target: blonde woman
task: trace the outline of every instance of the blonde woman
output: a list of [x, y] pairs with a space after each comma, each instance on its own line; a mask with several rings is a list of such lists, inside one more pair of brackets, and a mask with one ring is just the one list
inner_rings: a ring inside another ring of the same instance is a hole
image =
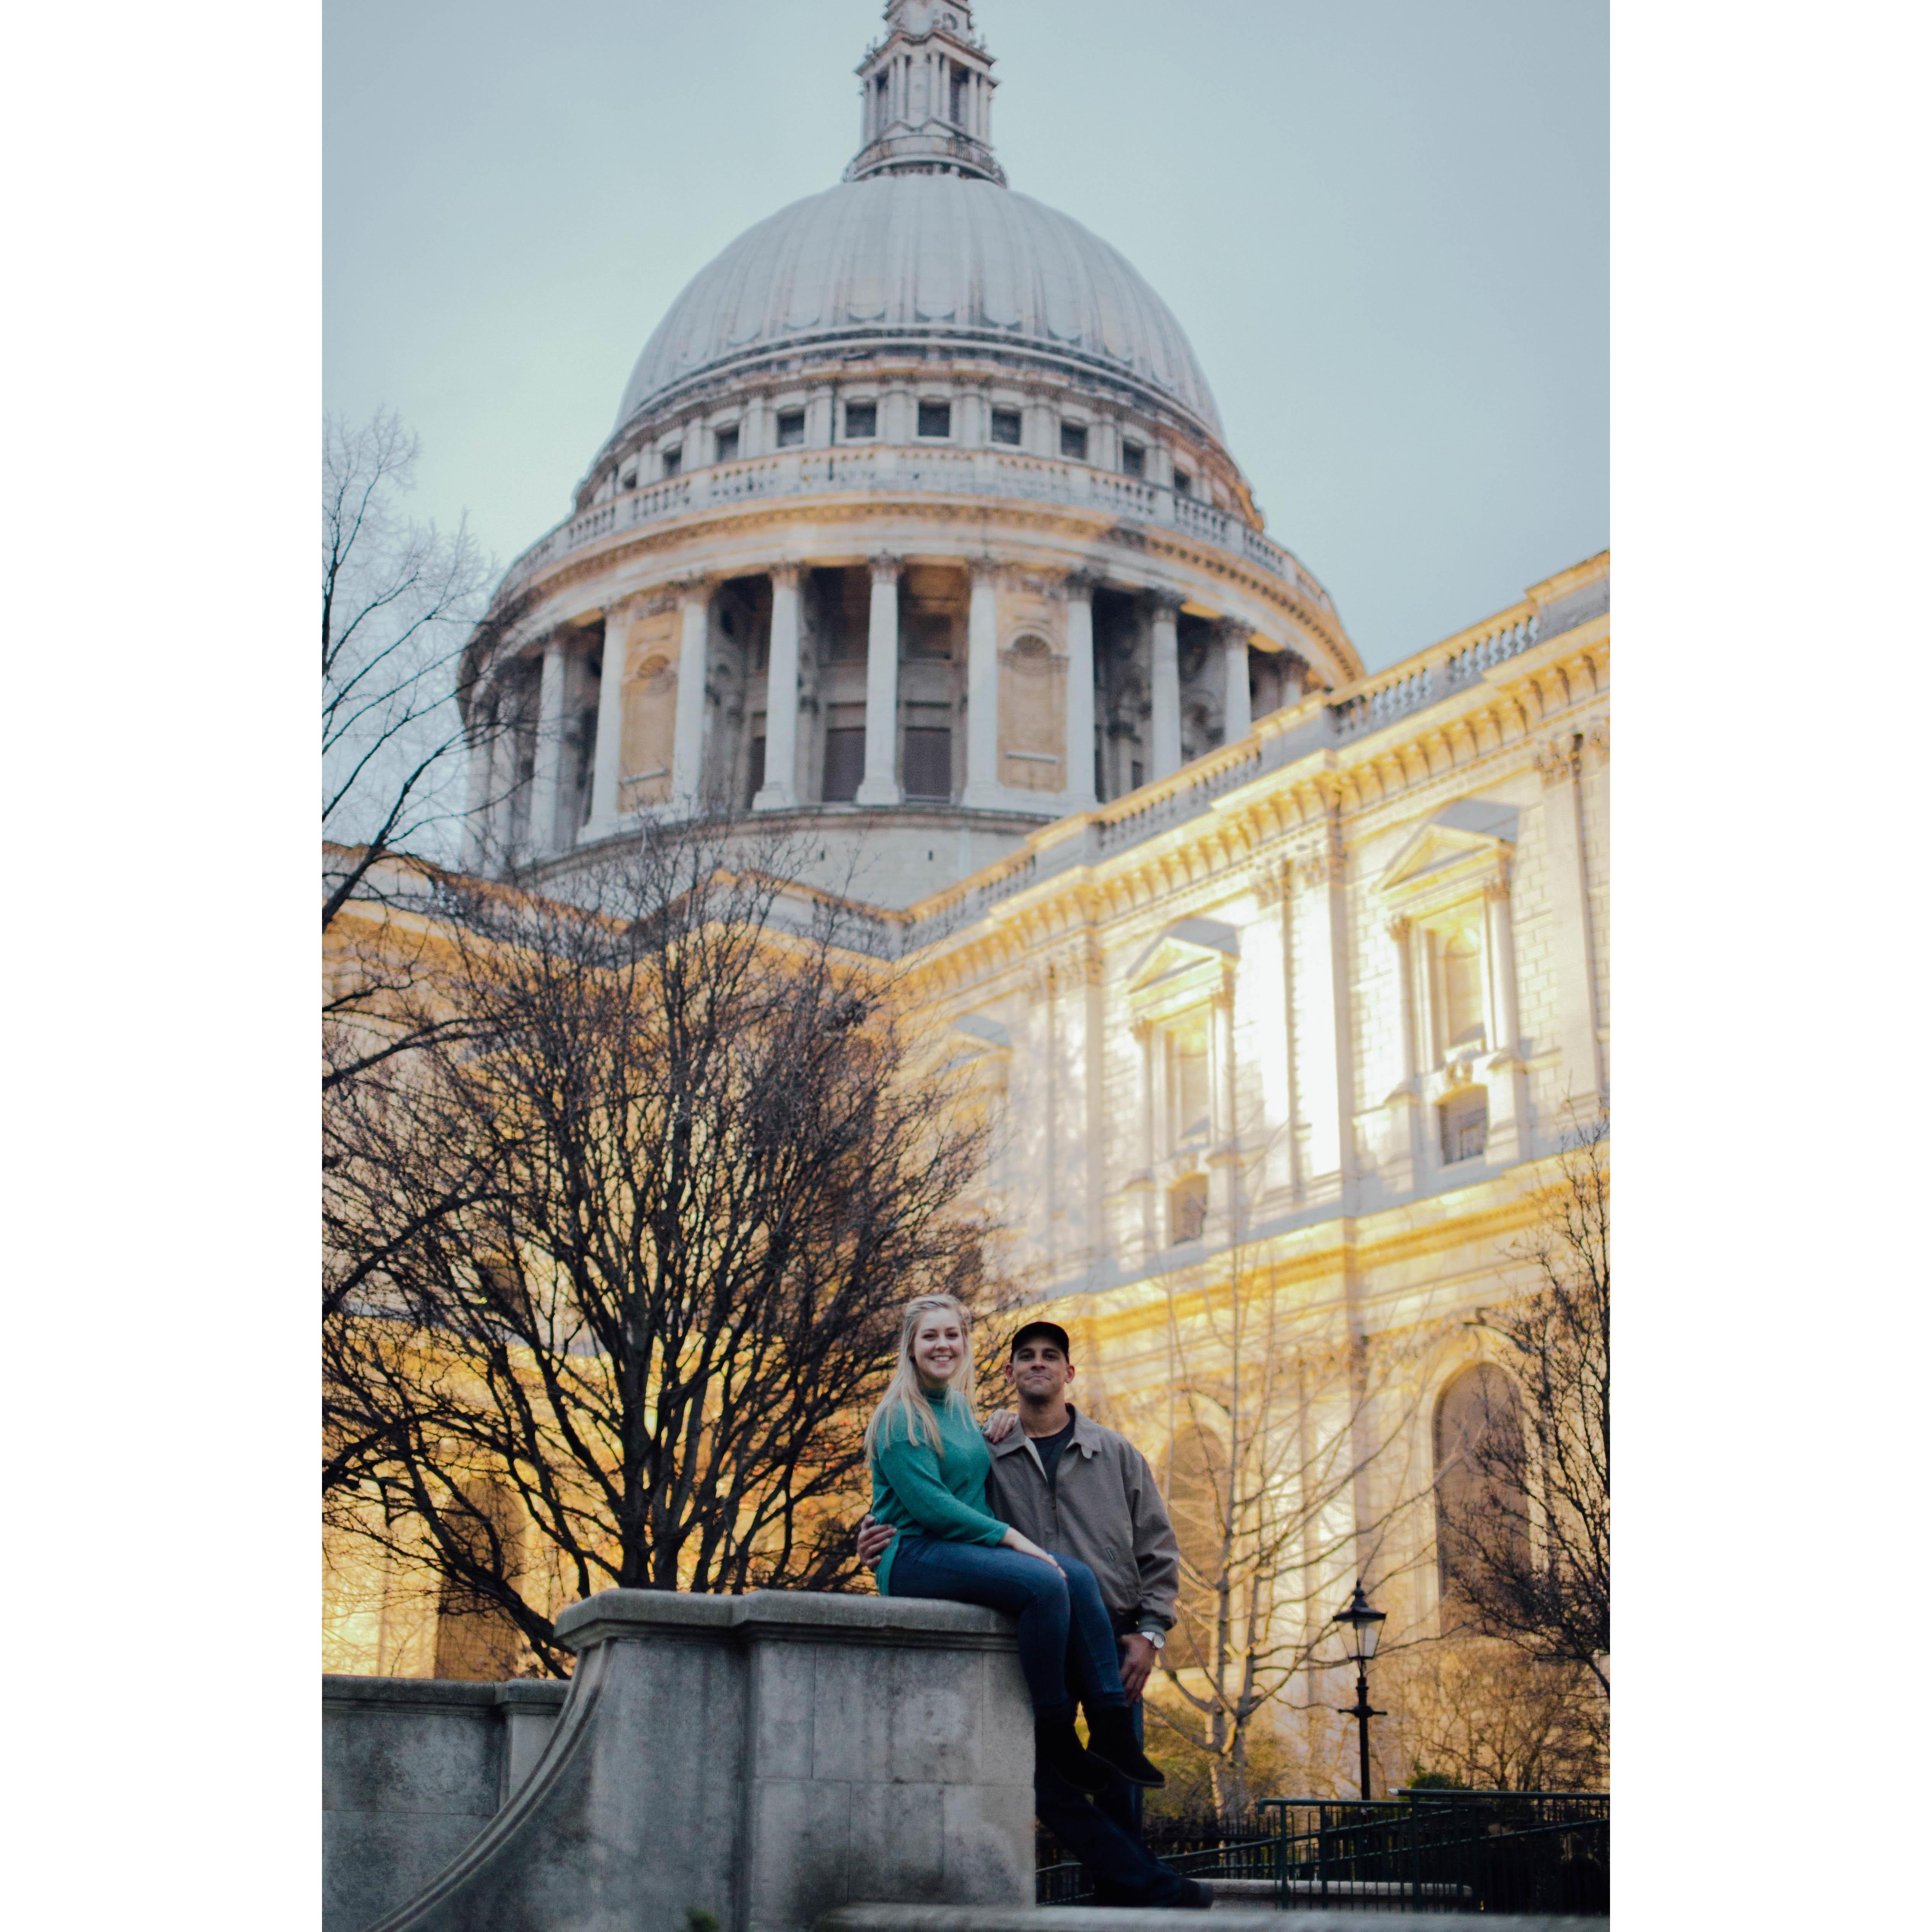
[[[1137, 1785], [1157, 1786], [1165, 1780], [1139, 1750], [1120, 1677], [1116, 1640], [1093, 1571], [1072, 1557], [1055, 1557], [988, 1512], [986, 1484], [991, 1460], [974, 1412], [974, 1378], [967, 1310], [950, 1294], [917, 1297], [906, 1308], [896, 1372], [866, 1430], [866, 1444], [873, 1474], [872, 1516], [896, 1533], [877, 1573], [881, 1594], [950, 1599], [991, 1607], [1016, 1616], [1021, 1663], [1034, 1708], [1039, 1763], [1090, 1794], [1107, 1788], [1113, 1771]], [[1090, 1744], [1083, 1750], [1074, 1726], [1076, 1695], [1087, 1715]]]

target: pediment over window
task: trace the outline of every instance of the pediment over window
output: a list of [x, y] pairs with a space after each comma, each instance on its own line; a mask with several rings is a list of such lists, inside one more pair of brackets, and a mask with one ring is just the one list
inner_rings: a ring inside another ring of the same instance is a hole
[[1226, 922], [1199, 917], [1190, 917], [1174, 922], [1153, 941], [1128, 975], [1129, 992], [1136, 994], [1154, 989], [1170, 977], [1208, 963], [1232, 962], [1240, 956], [1239, 930]]
[[1438, 812], [1414, 832], [1383, 872], [1378, 886], [1390, 910], [1409, 917], [1424, 916], [1444, 906], [1506, 881], [1517, 835], [1519, 812], [1515, 806], [1477, 799], [1457, 801]]
[[1011, 1032], [1004, 1024], [982, 1012], [969, 1012], [956, 1016], [950, 1024], [954, 1063], [989, 1055], [1007, 1056], [1012, 1050]]
[[1227, 995], [1240, 952], [1239, 930], [1223, 922], [1196, 916], [1178, 920], [1163, 931], [1148, 947], [1128, 974], [1127, 1000], [1136, 1022], [1164, 1022], [1177, 1012]]

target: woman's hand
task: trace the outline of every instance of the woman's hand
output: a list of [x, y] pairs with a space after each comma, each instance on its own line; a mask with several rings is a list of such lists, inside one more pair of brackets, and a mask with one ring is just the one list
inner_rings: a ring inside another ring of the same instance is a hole
[[868, 1511], [858, 1522], [855, 1546], [860, 1559], [866, 1567], [876, 1570], [895, 1534], [891, 1527], [878, 1522]]
[[1016, 1529], [1009, 1527], [1003, 1541], [1004, 1546], [1024, 1556], [1032, 1556], [1048, 1562], [1064, 1576], [1064, 1569], [1056, 1558]]
[[1016, 1412], [1004, 1408], [994, 1411], [984, 1425], [982, 1433], [988, 1442], [996, 1444], [1004, 1440], [1018, 1424], [1019, 1419]]

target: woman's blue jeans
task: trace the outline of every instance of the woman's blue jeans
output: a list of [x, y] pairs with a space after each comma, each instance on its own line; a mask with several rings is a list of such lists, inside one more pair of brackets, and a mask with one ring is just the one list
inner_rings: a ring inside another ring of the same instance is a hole
[[1076, 1697], [1088, 1708], [1125, 1706], [1116, 1640], [1094, 1574], [1086, 1564], [1064, 1556], [1054, 1564], [1009, 1550], [901, 1533], [892, 1561], [891, 1594], [959, 1600], [994, 1609], [1016, 1616], [1020, 1662], [1036, 1713], [1070, 1713]]

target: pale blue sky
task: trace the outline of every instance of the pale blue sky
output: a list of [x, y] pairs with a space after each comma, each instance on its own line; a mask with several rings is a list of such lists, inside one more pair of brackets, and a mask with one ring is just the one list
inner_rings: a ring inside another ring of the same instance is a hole
[[[1012, 185], [1080, 219], [1137, 264], [1189, 331], [1270, 526], [1327, 584], [1366, 662], [1380, 666], [1480, 617], [1608, 543], [1608, 18], [1600, 0], [986, 0], [975, 15], [998, 61], [994, 142]], [[479, 538], [505, 562], [568, 513], [570, 490], [610, 430], [628, 371], [657, 320], [688, 278], [754, 220], [836, 180], [859, 142], [855, 64], [880, 22], [878, 0], [582, 0], [567, 8], [479, 0], [326, 0], [325, 395], [353, 416], [384, 402], [402, 411], [424, 444], [417, 508], [448, 523], [466, 508]]]

